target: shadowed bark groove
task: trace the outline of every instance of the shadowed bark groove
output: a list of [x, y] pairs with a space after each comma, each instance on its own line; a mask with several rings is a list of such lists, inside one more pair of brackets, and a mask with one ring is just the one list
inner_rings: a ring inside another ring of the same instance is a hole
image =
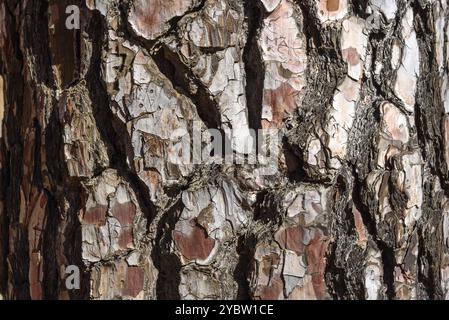
[[246, 96], [250, 129], [251, 128], [257, 130], [261, 128], [262, 107], [263, 99], [264, 76], [265, 70], [259, 47], [257, 43], [257, 39], [262, 23], [263, 14], [260, 3], [253, 1], [245, 1], [244, 7], [248, 25], [248, 34], [243, 56], [243, 60], [245, 65], [246, 81]]

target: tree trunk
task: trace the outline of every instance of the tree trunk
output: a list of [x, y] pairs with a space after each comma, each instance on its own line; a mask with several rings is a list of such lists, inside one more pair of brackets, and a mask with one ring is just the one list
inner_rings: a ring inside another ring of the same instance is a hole
[[[0, 3], [0, 120], [2, 124], [0, 147], [0, 293], [7, 299], [449, 299], [449, 10], [447, 0], [49, 0], [5, 0]], [[80, 269], [79, 288], [76, 277], [68, 281], [70, 266]], [[76, 9], [81, 10], [78, 27]]]

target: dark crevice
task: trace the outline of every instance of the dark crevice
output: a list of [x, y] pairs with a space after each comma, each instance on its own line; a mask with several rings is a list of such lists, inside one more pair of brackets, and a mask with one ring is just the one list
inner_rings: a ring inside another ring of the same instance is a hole
[[[80, 267], [80, 290], [70, 290], [69, 293], [71, 300], [80, 300], [89, 299], [90, 297], [91, 286], [88, 268], [85, 264], [82, 258], [82, 245], [83, 241], [82, 236], [82, 227], [78, 217], [78, 214], [81, 209], [85, 207], [87, 196], [84, 189], [81, 185], [79, 185], [72, 188], [70, 192], [66, 192], [67, 199], [70, 204], [70, 208], [67, 214], [64, 236], [65, 241], [64, 244], [64, 252], [68, 265], [74, 265]], [[60, 284], [65, 288], [65, 284], [64, 282]]]
[[[43, 248], [42, 253], [43, 264], [42, 262], [43, 275], [42, 286], [44, 299], [57, 299], [58, 295], [59, 274], [58, 265], [56, 260], [57, 254], [56, 243], [59, 221], [59, 214], [56, 200], [48, 190], [45, 190], [43, 183], [42, 174], [41, 153], [43, 148], [42, 141], [42, 132], [38, 120], [34, 118], [35, 145], [34, 148], [34, 162], [33, 184], [37, 189], [42, 191], [47, 200], [47, 205], [45, 209], [45, 224], [42, 231], [42, 237], [41, 241], [38, 245], [38, 248]], [[52, 143], [56, 137], [52, 137]]]
[[[385, 59], [385, 56], [390, 56], [392, 53], [385, 54], [385, 46], [386, 34], [381, 30], [374, 32], [370, 32], [368, 40], [369, 45], [372, 52], [372, 65], [376, 65], [376, 61], [381, 61]], [[385, 87], [385, 83], [377, 81], [386, 78], [384, 77], [377, 79], [375, 77], [371, 77], [366, 80], [372, 89], [374, 87], [376, 99], [389, 100], [387, 99], [395, 100], [397, 99], [391, 91], [391, 87]], [[385, 68], [389, 69], [392, 66], [388, 65]]]
[[278, 214], [278, 205], [279, 199], [276, 198], [277, 194], [271, 193], [267, 190], [262, 190], [261, 192], [257, 193], [256, 198], [256, 202], [254, 210], [254, 221], [259, 221], [267, 227], [270, 225], [276, 226], [280, 226], [282, 223], [282, 216]]
[[[435, 280], [433, 267], [434, 265], [434, 260], [430, 252], [426, 250], [426, 244], [425, 240], [426, 236], [421, 228], [418, 228], [418, 282], [424, 286], [427, 295], [426, 299], [434, 300], [438, 286], [437, 282]], [[425, 269], [425, 272], [421, 271]]]
[[360, 267], [352, 261], [359, 261], [360, 250], [354, 250], [358, 246], [352, 247], [353, 234], [352, 209], [350, 198], [351, 182], [346, 179], [343, 175], [338, 175], [330, 197], [332, 203], [331, 209], [334, 214], [329, 225], [331, 238], [335, 239], [332, 243], [327, 255], [328, 257], [325, 272], [325, 280], [330, 293], [334, 299], [359, 299], [364, 296], [364, 291], [360, 279]]
[[346, 284], [345, 277], [345, 270], [342, 268], [336, 265], [337, 257], [336, 255], [337, 251], [337, 242], [333, 242], [329, 249], [328, 249], [330, 253], [327, 257], [327, 262], [325, 272], [327, 285], [332, 296], [334, 300], [338, 300], [345, 296], [348, 291]]
[[435, 193], [434, 184], [438, 177], [432, 177], [424, 183], [424, 201], [422, 207], [422, 216], [416, 227], [418, 240], [417, 268], [418, 292], [417, 299], [444, 299], [444, 296], [441, 279], [442, 275], [440, 271], [444, 262], [443, 258], [445, 245], [443, 227], [444, 222], [443, 219], [444, 191], [439, 190]]
[[47, 205], [45, 214], [47, 218], [43, 232], [42, 247], [44, 250], [42, 251], [43, 259], [43, 277], [42, 284], [44, 296], [44, 299], [49, 300], [55, 300], [58, 298], [60, 278], [59, 277], [59, 266], [57, 260], [57, 246], [59, 218], [59, 213], [56, 200], [49, 192], [45, 192], [45, 196], [47, 197]]
[[317, 18], [315, 14], [311, 11], [315, 9], [315, 4], [308, 3], [303, 0], [295, 0], [301, 10], [303, 19], [304, 33], [306, 37], [307, 41], [306, 42], [308, 55], [313, 50], [313, 46], [320, 51], [323, 45], [322, 32], [320, 29], [320, 23]]
[[388, 299], [393, 300], [395, 297], [394, 274], [394, 269], [396, 265], [396, 262], [394, 254], [394, 249], [386, 244], [379, 239], [375, 241], [377, 245], [380, 250], [383, 264], [383, 280], [386, 287], [386, 295]]
[[313, 183], [320, 182], [324, 184], [330, 184], [331, 182], [327, 177], [323, 177], [321, 181], [318, 180], [309, 176], [304, 168], [307, 166], [303, 158], [303, 153], [297, 145], [292, 145], [285, 136], [282, 143], [283, 147], [282, 149], [284, 154], [285, 160], [285, 164], [287, 168], [287, 174], [289, 181], [296, 183], [306, 183], [308, 182]]
[[247, 17], [248, 31], [247, 39], [243, 53], [243, 61], [245, 66], [246, 82], [246, 87], [245, 89], [247, 104], [249, 127], [252, 129], [257, 130], [261, 128], [262, 109], [263, 99], [265, 71], [265, 67], [258, 44], [257, 39], [259, 31], [262, 25], [263, 17], [262, 11], [260, 3], [250, 0], [244, 0], [244, 7], [245, 17]]
[[[219, 129], [221, 128], [221, 118], [218, 104], [214, 99], [210, 92], [204, 86], [195, 76], [191, 70], [182, 62], [177, 54], [172, 52], [163, 44], [160, 49], [154, 54], [152, 56], [160, 71], [163, 74], [172, 82], [175, 89], [181, 94], [190, 98], [196, 107], [199, 116], [208, 128]], [[191, 90], [194, 85], [195, 90]]]
[[182, 210], [182, 203], [179, 199], [169, 210], [164, 213], [157, 225], [156, 237], [154, 242], [155, 244], [151, 253], [152, 260], [155, 266], [159, 271], [156, 287], [156, 291], [157, 299], [166, 300], [180, 300], [179, 290], [181, 265], [181, 262], [177, 256], [170, 249], [172, 241], [172, 233], [179, 218], [179, 216]]
[[253, 260], [254, 252], [257, 242], [257, 238], [253, 235], [243, 235], [238, 238], [237, 243], [238, 262], [234, 271], [234, 279], [238, 285], [237, 295], [234, 299], [245, 300], [249, 300], [251, 297], [249, 282], [249, 278], [251, 270]]
[[14, 244], [13, 242], [14, 254], [9, 255], [10, 273], [11, 277], [9, 280], [13, 290], [12, 294], [7, 298], [21, 300], [30, 300], [31, 298], [29, 289], [30, 285], [28, 275], [29, 275], [28, 242], [29, 242], [27, 226], [19, 224], [14, 228], [16, 233]]
[[52, 69], [47, 66], [51, 66], [51, 54], [49, 46], [48, 21], [48, 1], [35, 0], [33, 1], [29, 1], [25, 9], [23, 20], [23, 29], [24, 41], [31, 50], [32, 55], [36, 60], [33, 64], [36, 68], [34, 75], [37, 79], [36, 82], [44, 84], [51, 88], [55, 88], [55, 83], [52, 72]]
[[396, 261], [393, 248], [382, 240], [378, 235], [375, 218], [371, 216], [369, 207], [365, 205], [359, 191], [364, 189], [359, 180], [357, 172], [354, 169], [353, 173], [354, 177], [354, 184], [352, 194], [352, 199], [355, 207], [361, 214], [364, 226], [365, 226], [367, 231], [372, 237], [372, 239], [376, 244], [381, 253], [383, 268], [383, 279], [386, 290], [387, 298], [391, 300], [395, 298], [394, 273], [394, 269], [396, 265]]
[[370, 15], [371, 14], [367, 13], [367, 9], [369, 4], [369, 2], [365, 0], [352, 0], [352, 9], [355, 14], [360, 17], [364, 19], [367, 19]]

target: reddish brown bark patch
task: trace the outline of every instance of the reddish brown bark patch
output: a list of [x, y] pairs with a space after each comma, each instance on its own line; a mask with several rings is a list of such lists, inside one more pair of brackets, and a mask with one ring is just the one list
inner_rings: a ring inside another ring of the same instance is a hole
[[31, 299], [35, 300], [39, 300], [43, 299], [43, 294], [42, 285], [40, 281], [42, 277], [42, 265], [40, 255], [37, 253], [32, 253], [30, 256], [29, 277], [30, 287], [30, 295]]
[[326, 7], [329, 12], [334, 12], [339, 10], [340, 1], [338, 0], [327, 0], [327, 2]]
[[300, 227], [282, 228], [276, 233], [275, 237], [278, 242], [282, 248], [287, 249], [293, 251], [299, 255], [301, 255], [304, 251], [304, 247], [303, 240], [304, 232], [303, 228], [299, 226]]
[[144, 283], [144, 272], [143, 268], [139, 267], [127, 267], [126, 278], [124, 282], [124, 286], [122, 291], [123, 295], [128, 296], [136, 297], [143, 289]]
[[316, 233], [315, 236], [305, 250], [307, 259], [308, 267], [308, 272], [312, 277], [312, 282], [316, 297], [319, 299], [325, 299], [327, 292], [325, 284], [324, 275], [326, 266], [326, 262], [325, 255], [327, 250], [328, 244], [328, 238], [318, 233]]
[[342, 54], [344, 61], [348, 62], [350, 65], [354, 66], [359, 64], [360, 62], [360, 56], [356, 49], [351, 47], [343, 50], [342, 49]]
[[256, 297], [262, 300], [278, 300], [280, 295], [282, 294], [283, 288], [283, 282], [280, 276], [276, 274], [270, 281], [270, 285], [265, 287], [259, 288], [260, 292]]
[[186, 259], [191, 261], [196, 259], [201, 260], [205, 260], [209, 256], [211, 252], [214, 247], [215, 243], [214, 239], [210, 238], [207, 233], [205, 229], [198, 225], [194, 219], [190, 223], [191, 228], [189, 234], [185, 234], [178, 231], [173, 231], [174, 241], [177, 248], [180, 252]]
[[134, 12], [136, 18], [134, 22], [138, 28], [140, 32], [146, 35], [153, 35], [154, 30], [160, 31], [161, 25], [165, 22], [161, 20], [161, 15], [159, 11], [161, 10], [161, 1], [152, 2], [139, 0], [134, 3]]
[[361, 214], [354, 205], [352, 212], [353, 212], [354, 220], [355, 225], [359, 240], [361, 241], [365, 241], [367, 240], [366, 238], [365, 229], [363, 221]]
[[446, 163], [448, 168], [449, 168], [449, 116], [446, 116], [444, 119], [443, 132], [444, 130], [444, 148], [445, 146], [444, 154]]
[[151, 152], [152, 156], [162, 157], [164, 156], [165, 146], [164, 142], [160, 139], [154, 136], [149, 135], [145, 137], [145, 147]]
[[193, 0], [134, 0], [132, 10], [129, 20], [140, 35], [148, 39], [153, 39], [162, 34], [167, 27], [169, 21], [176, 16], [179, 16], [185, 13], [192, 5]]
[[119, 247], [123, 249], [133, 248], [133, 233], [132, 228], [126, 227], [120, 232], [118, 243]]
[[265, 91], [264, 96], [265, 103], [272, 107], [272, 123], [276, 126], [281, 124], [285, 116], [292, 113], [297, 107], [296, 100], [298, 93], [295, 89], [288, 84], [284, 83], [278, 88], [273, 90], [269, 90]]
[[123, 204], [117, 203], [112, 207], [111, 212], [112, 210], [112, 215], [119, 221], [122, 227], [126, 226], [130, 226], [133, 224], [136, 213], [136, 207], [133, 202], [128, 202]]
[[96, 206], [87, 210], [84, 210], [82, 217], [82, 222], [88, 224], [92, 224], [96, 225], [101, 226], [105, 225], [106, 221], [107, 210], [107, 206], [103, 205], [96, 205]]
[[261, 263], [262, 265], [262, 271], [266, 276], [270, 276], [272, 273], [273, 267], [277, 266], [278, 265], [280, 261], [280, 256], [275, 253], [271, 253], [271, 254], [263, 256]]

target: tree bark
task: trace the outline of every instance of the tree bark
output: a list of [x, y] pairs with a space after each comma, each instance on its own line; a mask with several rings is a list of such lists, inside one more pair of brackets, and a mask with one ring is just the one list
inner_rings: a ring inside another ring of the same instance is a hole
[[[6, 0], [0, 2], [0, 224], [0, 298], [14, 299], [449, 299], [449, 7], [445, 0]], [[253, 132], [276, 132], [279, 154], [263, 165], [257, 155], [270, 142]], [[214, 148], [215, 161], [187, 161], [211, 145], [212, 138], [215, 145], [224, 145], [226, 157]], [[68, 265], [81, 269], [80, 289], [69, 289], [66, 283]], [[67, 8], [73, 4], [81, 10], [79, 28], [69, 29]], [[257, 142], [256, 154], [244, 148]]]

